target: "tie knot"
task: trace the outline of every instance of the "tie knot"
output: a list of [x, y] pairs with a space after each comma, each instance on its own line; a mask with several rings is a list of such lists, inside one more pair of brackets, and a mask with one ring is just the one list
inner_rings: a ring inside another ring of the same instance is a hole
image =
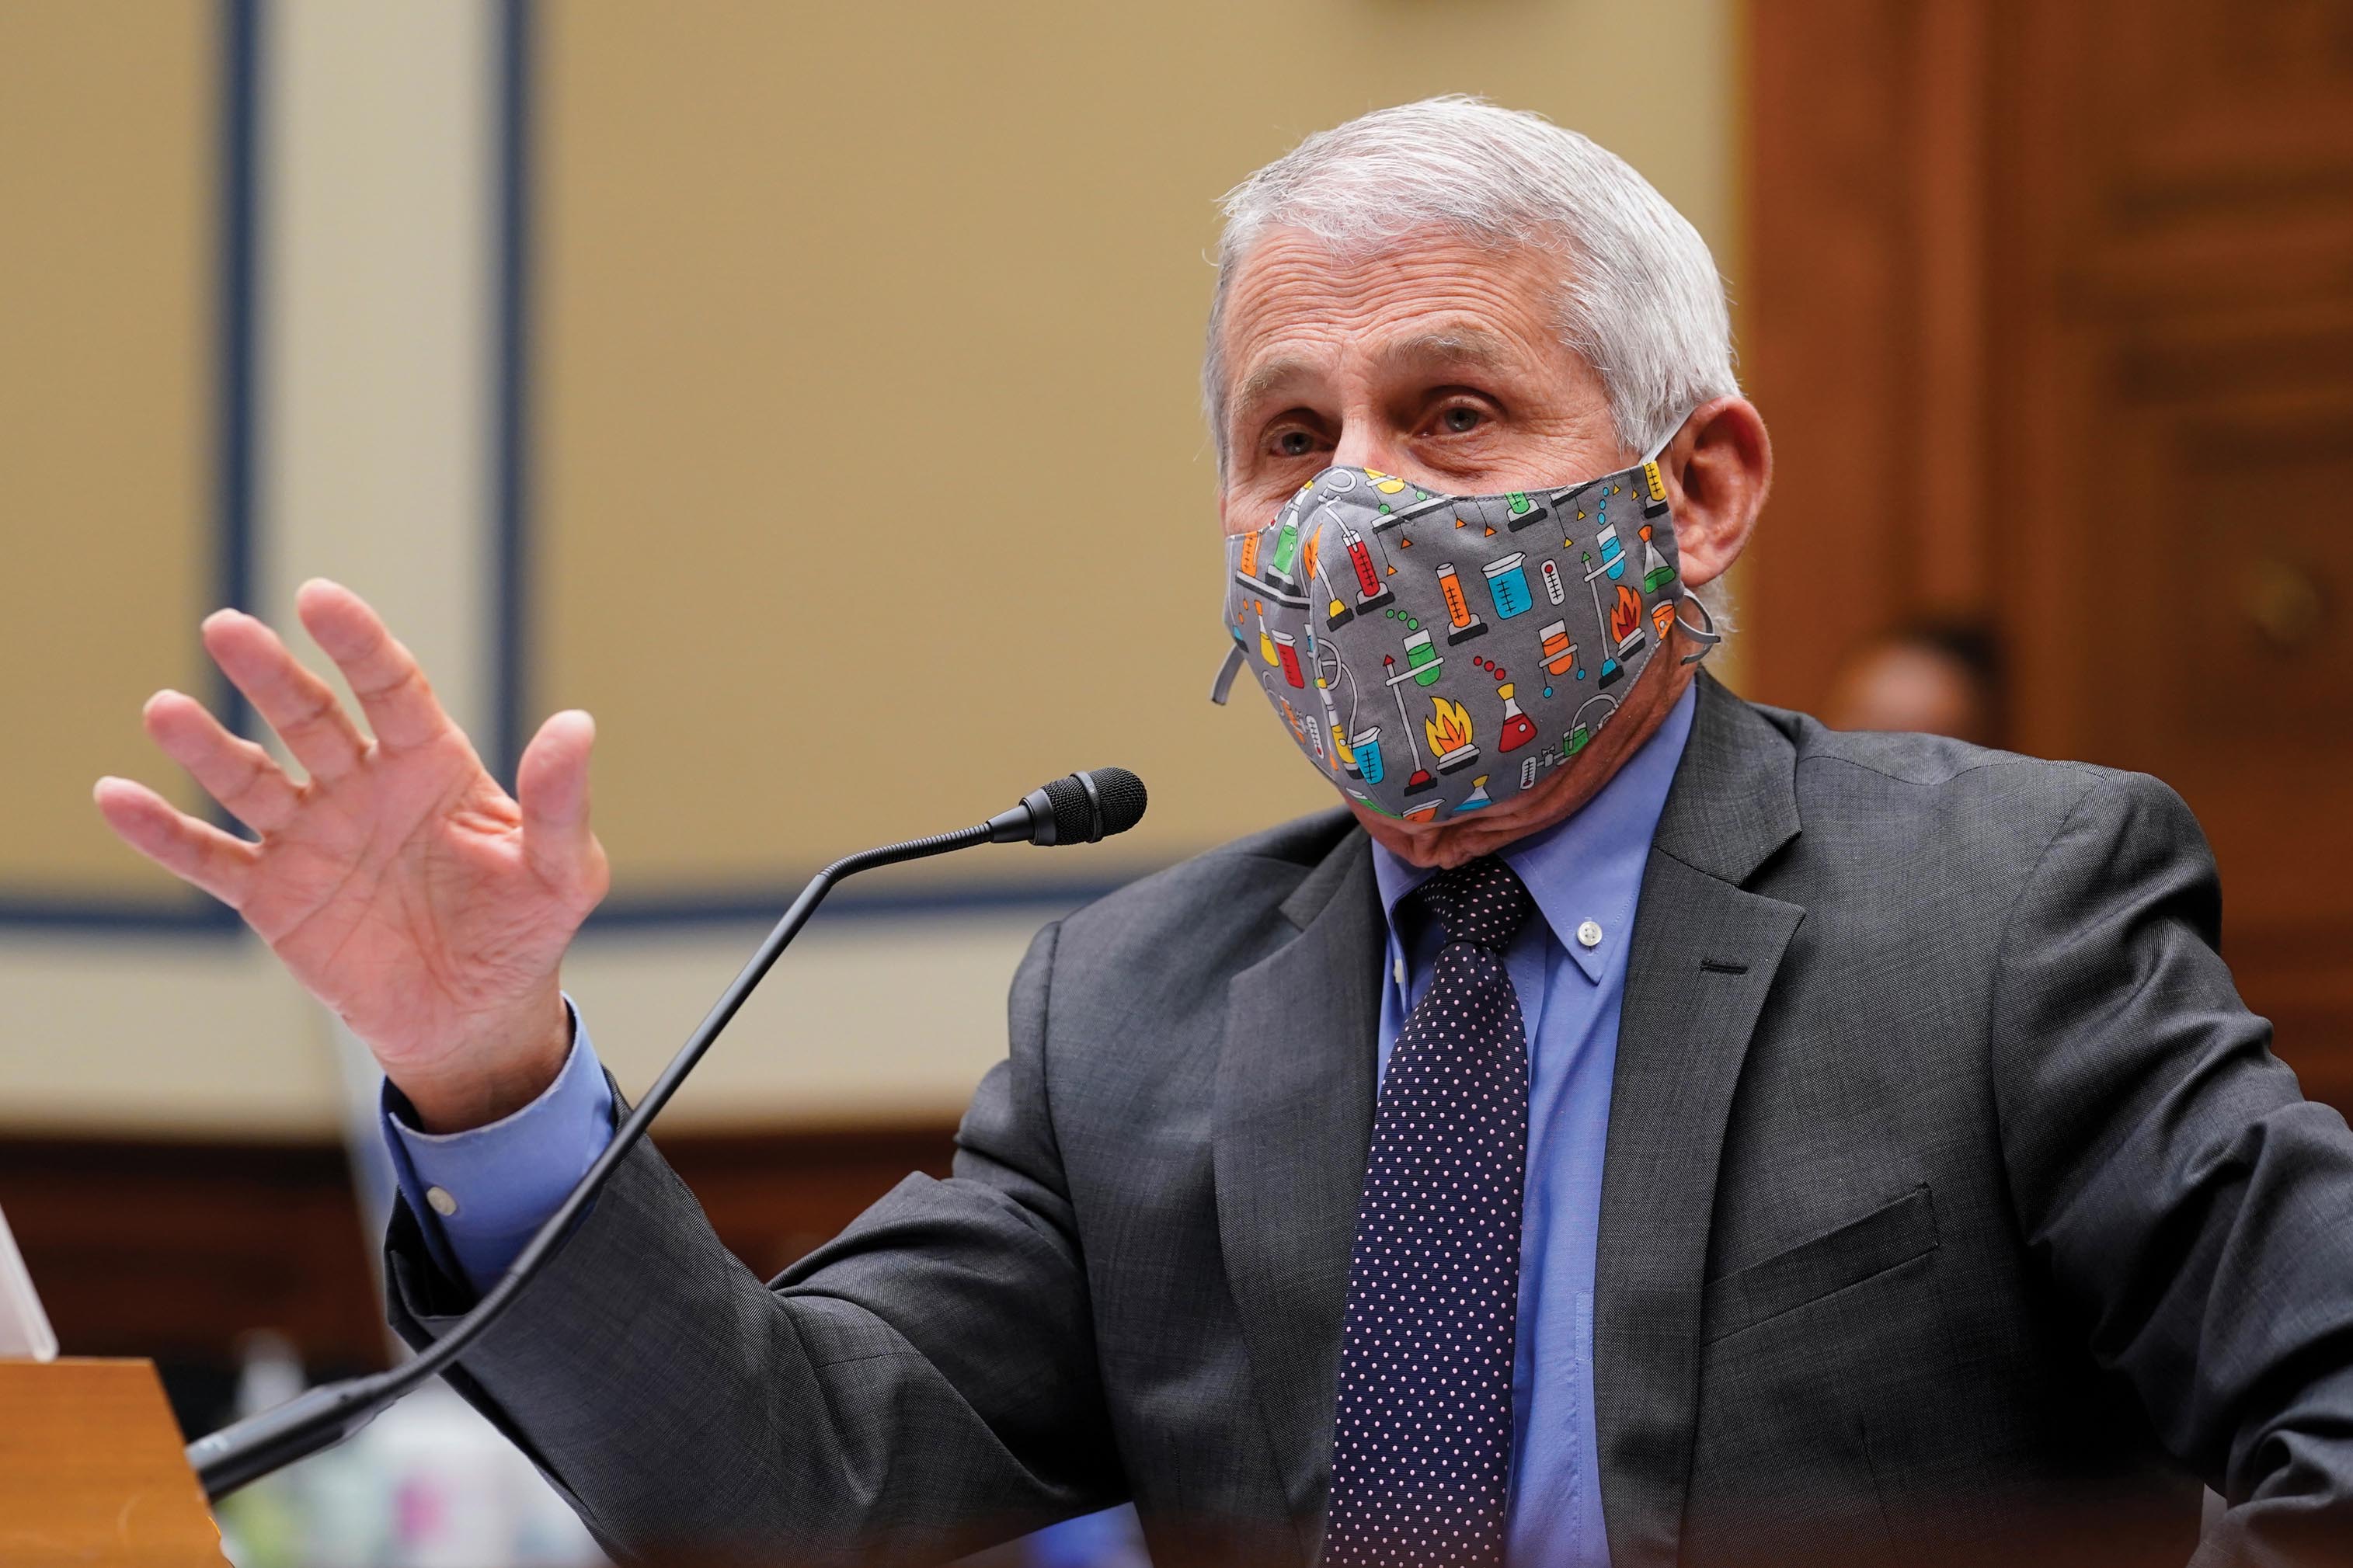
[[1440, 923], [1448, 943], [1460, 942], [1499, 952], [1516, 936], [1533, 910], [1533, 900], [1517, 874], [1499, 858], [1487, 856], [1432, 875], [1420, 889], [1420, 897]]

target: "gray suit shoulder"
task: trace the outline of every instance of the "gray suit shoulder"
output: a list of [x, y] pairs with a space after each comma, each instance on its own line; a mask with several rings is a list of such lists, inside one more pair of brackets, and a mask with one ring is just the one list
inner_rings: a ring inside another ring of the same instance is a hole
[[2099, 793], [2123, 799], [2139, 795], [2177, 798], [2167, 785], [2148, 775], [2077, 761], [2041, 759], [1926, 733], [1833, 731], [1807, 714], [1757, 705], [1757, 711], [1789, 740], [1794, 748], [1800, 801], [1816, 792], [1867, 794], [1891, 804], [1909, 795], [1925, 809], [1936, 799], [1985, 798], [2052, 825]]

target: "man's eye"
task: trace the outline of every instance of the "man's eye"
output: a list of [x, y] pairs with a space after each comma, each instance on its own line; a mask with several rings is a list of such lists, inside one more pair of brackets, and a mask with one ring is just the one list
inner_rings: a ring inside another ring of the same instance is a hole
[[1484, 412], [1472, 405], [1455, 405], [1443, 409], [1440, 416], [1440, 427], [1450, 434], [1465, 434], [1478, 427], [1484, 420]]
[[1281, 431], [1274, 438], [1273, 445], [1276, 454], [1285, 458], [1295, 458], [1309, 455], [1314, 448], [1314, 437], [1306, 431], [1296, 429]]

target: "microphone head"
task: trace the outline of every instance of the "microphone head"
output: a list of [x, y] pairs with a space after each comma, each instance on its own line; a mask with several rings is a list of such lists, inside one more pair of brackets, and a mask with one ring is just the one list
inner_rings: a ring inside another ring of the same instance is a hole
[[1144, 815], [1148, 799], [1145, 784], [1134, 773], [1121, 768], [1103, 768], [1054, 780], [1024, 798], [1030, 817], [1025, 836], [1033, 843], [1047, 845], [1095, 842], [1134, 826]]

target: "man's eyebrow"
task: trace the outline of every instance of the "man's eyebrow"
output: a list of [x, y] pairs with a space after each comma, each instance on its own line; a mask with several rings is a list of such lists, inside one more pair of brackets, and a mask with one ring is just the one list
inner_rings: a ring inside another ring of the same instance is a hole
[[1239, 413], [1251, 408], [1278, 387], [1307, 373], [1311, 367], [1305, 360], [1295, 356], [1281, 355], [1253, 366], [1238, 384], [1229, 405]]
[[[1482, 329], [1469, 326], [1423, 332], [1381, 347], [1373, 357], [1386, 368], [1410, 367], [1440, 368], [1454, 366], [1496, 369], [1516, 364], [1520, 359], [1505, 340]], [[1240, 379], [1229, 405], [1236, 418], [1248, 414], [1271, 395], [1295, 379], [1312, 374], [1315, 367], [1305, 358], [1281, 353], [1253, 366]]]
[[1381, 347], [1373, 357], [1385, 367], [1465, 365], [1493, 369], [1516, 362], [1517, 357], [1503, 339], [1482, 330], [1466, 327], [1423, 333]]

